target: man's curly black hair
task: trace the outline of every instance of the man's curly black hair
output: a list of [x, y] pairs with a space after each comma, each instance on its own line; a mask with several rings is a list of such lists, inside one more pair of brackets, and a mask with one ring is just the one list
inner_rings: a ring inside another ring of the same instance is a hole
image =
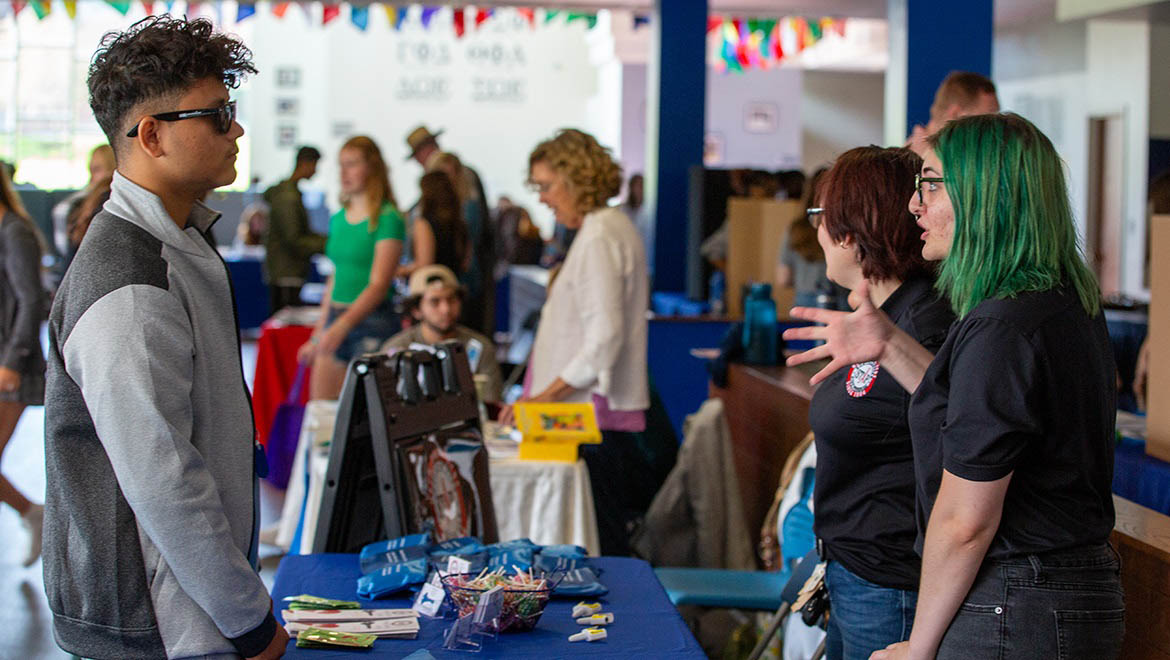
[[252, 62], [252, 52], [236, 38], [214, 31], [213, 25], [205, 19], [187, 20], [163, 15], [149, 17], [138, 22], [123, 32], [109, 32], [104, 35], [90, 65], [87, 81], [91, 107], [98, 123], [116, 151], [129, 127], [124, 125], [129, 111], [142, 102], [180, 95], [196, 83], [207, 78], [216, 78], [230, 88], [236, 88], [246, 75], [258, 73]]

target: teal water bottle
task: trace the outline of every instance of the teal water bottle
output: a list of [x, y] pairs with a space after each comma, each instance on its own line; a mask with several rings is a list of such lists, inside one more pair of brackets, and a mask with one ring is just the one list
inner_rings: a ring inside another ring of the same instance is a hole
[[745, 363], [772, 365], [777, 362], [778, 352], [778, 328], [776, 307], [771, 294], [771, 285], [764, 283], [753, 283], [744, 304], [744, 320], [742, 341], [745, 353]]

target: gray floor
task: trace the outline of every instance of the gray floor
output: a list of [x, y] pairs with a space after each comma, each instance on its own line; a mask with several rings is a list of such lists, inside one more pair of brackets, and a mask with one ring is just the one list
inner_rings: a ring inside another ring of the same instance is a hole
[[[0, 619], [0, 658], [13, 660], [58, 659], [71, 657], [56, 646], [53, 638], [51, 616], [43, 590], [42, 567], [39, 561], [29, 568], [23, 568], [21, 562], [26, 555], [28, 538], [17, 514], [9, 507], [0, 504], [0, 537], [5, 540], [0, 546]], [[36, 407], [26, 410], [4, 454], [0, 469], [7, 478], [31, 500], [42, 502], [45, 485], [43, 436], [44, 408]], [[278, 517], [282, 496], [262, 482], [261, 524], [269, 524]], [[261, 554], [261, 576], [269, 587], [281, 555], [273, 548], [264, 547]], [[246, 380], [251, 386], [256, 351], [254, 342], [246, 342], [243, 349]]]

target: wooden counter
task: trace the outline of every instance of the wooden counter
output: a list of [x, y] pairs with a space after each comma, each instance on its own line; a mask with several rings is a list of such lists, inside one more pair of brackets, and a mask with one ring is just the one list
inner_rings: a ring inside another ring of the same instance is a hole
[[809, 431], [808, 412], [813, 390], [807, 381], [821, 366], [805, 365], [795, 367], [731, 364], [728, 369], [727, 388], [710, 387], [710, 395], [722, 399], [731, 435], [747, 527], [752, 536], [753, 548], [758, 546], [760, 528], [773, 500], [783, 466], [789, 454]]
[[1141, 506], [1115, 495], [1116, 524], [1111, 539], [1121, 558], [1122, 578], [1126, 601], [1126, 631], [1121, 658], [1170, 660], [1170, 517]]

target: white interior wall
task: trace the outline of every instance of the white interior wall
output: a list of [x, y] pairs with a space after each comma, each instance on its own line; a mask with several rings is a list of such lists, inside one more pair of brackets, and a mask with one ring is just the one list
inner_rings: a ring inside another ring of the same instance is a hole
[[884, 124], [883, 119], [884, 91], [885, 82], [883, 73], [842, 72], [810, 70], [804, 72], [802, 84], [801, 120], [802, 139], [801, 166], [804, 171], [810, 173], [820, 166], [830, 163], [842, 152], [857, 146], [883, 143]]
[[[591, 112], [620, 96], [620, 77], [609, 67], [595, 67], [584, 21], [567, 24], [557, 21], [532, 28], [511, 10], [502, 10], [476, 31], [469, 16], [467, 35], [455, 38], [448, 8], [442, 8], [427, 31], [420, 26], [416, 7], [400, 31], [393, 30], [382, 12], [372, 11], [367, 32], [358, 31], [349, 21], [348, 7], [337, 20], [322, 28], [319, 15], [310, 23], [300, 9], [292, 6], [282, 21], [264, 11], [240, 26], [261, 71], [240, 94], [249, 106], [245, 119], [251, 132], [252, 170], [266, 185], [288, 175], [295, 147], [277, 145], [278, 126], [295, 126], [297, 144], [314, 144], [325, 155], [310, 187], [323, 190], [331, 207], [336, 207], [338, 187], [337, 152], [346, 138], [357, 133], [372, 136], [382, 149], [400, 205], [406, 208], [415, 202], [421, 167], [407, 161], [406, 134], [419, 123], [444, 132], [439, 142], [479, 171], [492, 204], [503, 193], [529, 208], [542, 230], [551, 231], [552, 217], [525, 187], [528, 154], [535, 145], [562, 127], [576, 127], [602, 137], [619, 135], [619, 113]], [[302, 78], [296, 88], [277, 87], [278, 69], [298, 69]], [[300, 105], [296, 114], [276, 116], [277, 98], [295, 98]]]
[[1149, 71], [1150, 75], [1149, 90], [1149, 104], [1150, 138], [1170, 139], [1170, 24], [1151, 23], [1150, 30]]
[[1167, 34], [1162, 30], [1153, 31], [1146, 21], [1093, 20], [1044, 26], [1031, 25], [997, 32], [994, 53], [994, 73], [1003, 109], [1017, 112], [1034, 122], [1051, 139], [1066, 163], [1071, 203], [1082, 240], [1087, 209], [1087, 180], [1089, 175], [1088, 132], [1090, 117], [1118, 114], [1124, 118], [1124, 171], [1121, 291], [1129, 296], [1148, 297], [1142, 278], [1145, 245], [1146, 178], [1149, 137], [1157, 130], [1170, 129], [1162, 119], [1170, 103], [1170, 90], [1160, 89], [1151, 96], [1151, 85], [1170, 75], [1158, 69], [1157, 48], [1166, 49], [1151, 36]]
[[[715, 167], [753, 167], [771, 170], [801, 168], [802, 70], [793, 68], [777, 68], [768, 70], [751, 70], [740, 73], [721, 73], [709, 72], [707, 77], [706, 128], [708, 135], [715, 134], [723, 145], [722, 157]], [[747, 116], [754, 107], [775, 113], [774, 127], [767, 130], [750, 126]]]

